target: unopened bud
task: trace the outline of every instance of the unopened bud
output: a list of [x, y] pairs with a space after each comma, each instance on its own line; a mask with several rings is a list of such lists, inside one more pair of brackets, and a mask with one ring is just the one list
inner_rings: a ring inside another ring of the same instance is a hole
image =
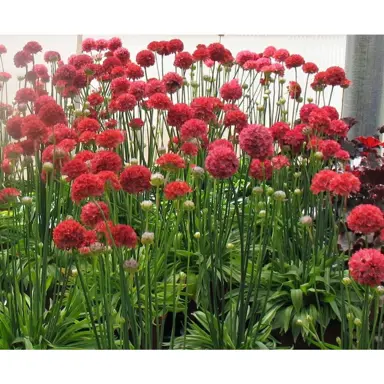
[[266, 211], [264, 210], [260, 210], [258, 216], [262, 218], [266, 217]]
[[279, 81], [280, 84], [284, 84], [286, 81], [286, 79], [282, 78], [280, 78]]
[[298, 196], [302, 194], [302, 191], [300, 189], [296, 188], [294, 191], [294, 194]]
[[154, 173], [156, 174], [152, 174], [151, 179], [151, 184], [156, 187], [162, 186], [164, 183], [164, 176], [160, 173]]
[[123, 269], [127, 271], [132, 274], [134, 274], [138, 269], [138, 263], [135, 259], [131, 258], [132, 259], [126, 260], [124, 261], [123, 265]]
[[53, 163], [49, 162], [45, 162], [42, 167], [42, 168], [45, 172], [49, 172], [53, 171], [54, 168]]
[[263, 194], [264, 191], [262, 187], [258, 186], [257, 186], [252, 189], [252, 193], [255, 195], [258, 195]]
[[349, 277], [344, 277], [342, 280], [343, 285], [347, 286], [351, 285], [352, 281]]
[[191, 169], [191, 171], [192, 175], [197, 178], [203, 176], [205, 172], [204, 169], [198, 166], [196, 166]]
[[184, 209], [188, 211], [192, 211], [195, 209], [195, 205], [194, 202], [190, 200], [186, 200], [183, 205]]
[[322, 152], [318, 151], [314, 154], [314, 155], [316, 159], [321, 160], [322, 160], [324, 156]]
[[233, 247], [235, 247], [233, 243], [227, 243], [226, 246], [226, 248], [230, 250], [233, 249], [235, 248]]
[[267, 191], [267, 194], [271, 196], [274, 192], [274, 189], [272, 187], [268, 187], [266, 193]]
[[301, 176], [301, 172], [295, 172], [294, 175], [295, 178], [299, 178]]
[[147, 200], [144, 201], [140, 203], [141, 207], [144, 211], [150, 211], [152, 209], [153, 203], [151, 201]]
[[153, 244], [154, 240], [154, 233], [150, 232], [144, 232], [142, 235], [141, 239], [141, 243], [144, 245], [146, 245]]
[[194, 235], [195, 240], [196, 239], [200, 239], [201, 235], [200, 232], [196, 232]]
[[312, 103], [313, 102], [313, 98], [312, 97], [308, 97], [307, 100], [308, 103]]
[[302, 216], [299, 221], [300, 221], [301, 224], [305, 226], [311, 226], [313, 221], [311, 217], [307, 215], [306, 216]]
[[17, 106], [19, 112], [25, 112], [27, 109], [27, 104], [23, 103], [18, 104], [18, 108]]
[[301, 326], [302, 326], [303, 322], [301, 319], [299, 319], [296, 321], [296, 325]]
[[166, 147], [162, 146], [158, 148], [158, 154], [161, 155], [165, 154], [167, 151]]
[[139, 161], [137, 160], [139, 159], [133, 158], [130, 160], [130, 164], [133, 165], [138, 165]]
[[355, 318], [354, 320], [354, 324], [358, 327], [361, 327], [362, 323], [360, 319], [359, 318]]
[[25, 196], [21, 198], [21, 203], [24, 205], [28, 205], [28, 206], [32, 204], [32, 198], [28, 196]]
[[274, 192], [273, 196], [276, 201], [282, 201], [286, 200], [286, 193], [283, 191], [278, 191]]

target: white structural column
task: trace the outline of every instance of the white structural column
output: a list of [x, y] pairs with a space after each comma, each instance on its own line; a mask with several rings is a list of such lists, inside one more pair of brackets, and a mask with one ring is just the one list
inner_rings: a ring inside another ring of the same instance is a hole
[[343, 117], [353, 117], [359, 122], [350, 130], [350, 137], [378, 135], [377, 127], [384, 125], [384, 35], [352, 35], [347, 37], [346, 58], [346, 71], [348, 78], [352, 81], [352, 85], [345, 93], [343, 104]]

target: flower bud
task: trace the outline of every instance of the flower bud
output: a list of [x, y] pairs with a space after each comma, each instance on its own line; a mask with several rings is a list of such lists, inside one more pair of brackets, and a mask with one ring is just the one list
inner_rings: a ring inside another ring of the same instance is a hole
[[298, 103], [302, 103], [303, 101], [303, 97], [299, 97], [297, 100]]
[[233, 249], [235, 248], [233, 247], [235, 247], [233, 243], [227, 243], [226, 246], [226, 248], [230, 250]]
[[286, 200], [286, 193], [283, 191], [278, 191], [274, 192], [273, 196], [276, 201], [282, 201]]
[[257, 186], [252, 189], [252, 193], [255, 195], [258, 195], [263, 194], [264, 191], [262, 187], [258, 186]]
[[267, 189], [267, 193], [270, 197], [274, 192], [274, 189], [272, 187], [268, 187]]
[[154, 240], [154, 233], [150, 232], [144, 232], [142, 235], [141, 239], [141, 243], [144, 245], [148, 245], [153, 244]]
[[196, 239], [200, 239], [201, 235], [200, 232], [196, 232], [194, 235], [195, 240]]
[[25, 112], [27, 109], [27, 104], [23, 103], [18, 104], [18, 108], [17, 106], [19, 112]]
[[260, 112], [264, 111], [264, 109], [265, 109], [263, 105], [259, 105], [258, 107], [257, 105], [257, 110]]
[[67, 215], [65, 218], [65, 220], [73, 220], [74, 219], [72, 215]]
[[379, 286], [376, 288], [376, 292], [380, 295], [383, 295], [384, 293], [384, 288], [383, 286]]
[[342, 280], [342, 282], [344, 286], [348, 286], [352, 284], [352, 280], [348, 277], [344, 277]]
[[163, 185], [164, 183], [164, 176], [160, 173], [156, 173], [151, 175], [151, 181], [150, 181], [153, 186], [158, 187]]
[[295, 172], [294, 175], [295, 178], [299, 178], [301, 176], [301, 172]]
[[308, 127], [304, 127], [302, 130], [302, 133], [305, 135], [310, 135], [312, 131], [312, 130], [311, 128], [307, 126]]
[[266, 216], [266, 211], [264, 210], [260, 210], [258, 216], [261, 218], [265, 218]]
[[336, 342], [340, 347], [342, 343], [342, 342], [340, 337], [338, 337], [336, 338]]
[[45, 162], [42, 167], [42, 168], [45, 172], [49, 172], [53, 171], [54, 168], [53, 163], [49, 162]]
[[313, 98], [312, 97], [308, 97], [307, 100], [308, 103], [312, 103], [313, 102]]
[[195, 205], [194, 202], [190, 200], [186, 200], [183, 205], [184, 209], [187, 211], [192, 211], [195, 209]]
[[294, 191], [294, 194], [298, 196], [302, 194], [302, 191], [300, 189], [296, 188]]
[[316, 159], [321, 160], [322, 160], [324, 156], [322, 152], [318, 151], [314, 154], [314, 155]]
[[41, 241], [40, 243], [39, 241], [38, 246], [39, 249], [43, 249], [44, 245]]
[[303, 322], [301, 319], [299, 319], [296, 321], [296, 325], [301, 326], [302, 326]]
[[32, 203], [32, 198], [28, 196], [25, 196], [21, 198], [21, 203], [24, 205], [30, 206]]
[[248, 89], [249, 86], [247, 86], [249, 85], [244, 83], [241, 87], [242, 87], [243, 91], [244, 90]]
[[354, 324], [358, 327], [361, 327], [362, 323], [360, 319], [359, 318], [355, 318], [354, 320]]
[[305, 226], [311, 226], [313, 221], [311, 217], [307, 215], [306, 216], [302, 216], [299, 221], [300, 221], [301, 224]]
[[130, 164], [133, 165], [138, 165], [139, 161], [137, 160], [139, 159], [133, 158], [130, 160]]
[[185, 284], [186, 282], [187, 275], [182, 270], [179, 274], [179, 281], [181, 284]]
[[353, 318], [353, 314], [349, 312], [349, 313], [346, 314], [346, 316], [348, 320], [352, 320]]
[[161, 155], [165, 154], [167, 151], [166, 147], [162, 146], [158, 148], [158, 154]]
[[153, 203], [151, 201], [147, 200], [144, 201], [140, 203], [141, 207], [144, 211], [150, 211], [152, 209]]
[[196, 166], [191, 169], [191, 171], [192, 175], [197, 178], [203, 176], [205, 172], [204, 169], [198, 166]]
[[124, 261], [123, 265], [123, 269], [127, 271], [132, 274], [133, 274], [136, 272], [137, 272], [139, 266], [137, 261], [135, 259], [131, 258], [132, 259], [126, 260]]
[[282, 78], [280, 78], [279, 81], [280, 84], [284, 84], [286, 81], [286, 79]]

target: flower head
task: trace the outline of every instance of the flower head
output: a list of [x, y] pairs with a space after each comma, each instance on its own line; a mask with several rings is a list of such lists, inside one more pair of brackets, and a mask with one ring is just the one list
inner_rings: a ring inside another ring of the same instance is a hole
[[379, 251], [375, 249], [362, 249], [362, 250], [355, 252], [351, 257], [349, 261], [349, 270], [352, 277], [355, 281], [362, 285], [367, 285], [373, 287], [379, 286], [384, 280], [384, 255]]
[[352, 210], [347, 218], [347, 224], [350, 229], [355, 232], [366, 234], [377, 232], [384, 228], [384, 218], [383, 213], [380, 208], [370, 204], [361, 204], [352, 209]]

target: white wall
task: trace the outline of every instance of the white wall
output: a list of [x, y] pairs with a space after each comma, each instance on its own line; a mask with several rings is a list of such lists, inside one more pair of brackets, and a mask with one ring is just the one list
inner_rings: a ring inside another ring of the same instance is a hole
[[[302, 35], [298, 36], [280, 35], [226, 35], [221, 38], [221, 42], [230, 50], [234, 56], [240, 51], [245, 49], [253, 51], [260, 52], [266, 47], [272, 45], [278, 48], [286, 48], [292, 53], [301, 54], [305, 60], [315, 62], [321, 70], [334, 65], [345, 67], [346, 35]], [[0, 36], [0, 44], [4, 44], [9, 51], [3, 58], [5, 70], [11, 73], [14, 78], [8, 82], [8, 90], [10, 95], [14, 95], [17, 88], [16, 76], [23, 73], [22, 69], [15, 68], [13, 64], [13, 55], [24, 46], [27, 41], [35, 40], [40, 42], [44, 50], [57, 50], [65, 60], [76, 51], [77, 40], [75, 35], [64, 35], [60, 36]], [[123, 41], [123, 45], [131, 51], [131, 57], [134, 59], [138, 51], [145, 49], [148, 43], [153, 40], [167, 40], [178, 36], [183, 42], [187, 51], [193, 51], [198, 43], [208, 44], [219, 39], [218, 35], [183, 35], [179, 36], [159, 35], [120, 35]], [[335, 89], [332, 104], [340, 110], [342, 102], [340, 89]], [[88, 35], [82, 37], [104, 38], [108, 39], [113, 35]], [[304, 86], [305, 78], [300, 70], [299, 82]], [[172, 63], [169, 57], [166, 61], [168, 65], [168, 70], [172, 70]], [[43, 62], [41, 53], [38, 58]], [[156, 73], [153, 67], [152, 76]]]

